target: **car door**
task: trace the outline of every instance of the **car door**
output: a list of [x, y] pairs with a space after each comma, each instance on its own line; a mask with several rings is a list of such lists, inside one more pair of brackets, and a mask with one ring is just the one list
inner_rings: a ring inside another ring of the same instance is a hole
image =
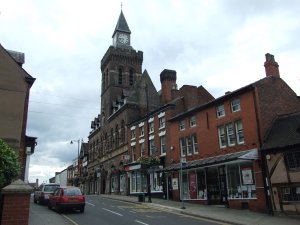
[[61, 188], [57, 188], [55, 192], [54, 191], [53, 196], [51, 196], [49, 200], [51, 201], [51, 205], [54, 206], [56, 206], [57, 202], [59, 199]]

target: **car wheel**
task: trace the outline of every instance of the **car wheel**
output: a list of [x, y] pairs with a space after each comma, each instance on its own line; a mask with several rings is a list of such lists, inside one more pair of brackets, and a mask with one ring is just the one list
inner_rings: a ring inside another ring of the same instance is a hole
[[62, 211], [62, 208], [58, 205], [56, 205], [56, 210], [60, 215]]
[[52, 207], [52, 206], [50, 202], [48, 202], [48, 207], [51, 211]]
[[84, 213], [85, 206], [84, 208], [84, 206], [80, 208], [80, 212], [83, 213]]

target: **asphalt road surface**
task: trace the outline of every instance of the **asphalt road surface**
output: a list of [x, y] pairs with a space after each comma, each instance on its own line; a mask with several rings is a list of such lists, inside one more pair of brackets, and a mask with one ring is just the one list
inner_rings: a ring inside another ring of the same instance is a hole
[[219, 222], [206, 219], [179, 214], [175, 212], [169, 212], [163, 211], [147, 206], [147, 204], [137, 204], [120, 201], [104, 198], [97, 196], [86, 196], [86, 206], [84, 214], [79, 212], [80, 211], [65, 212], [61, 215], [70, 222], [75, 225], [187, 225], [214, 225], [225, 224]]

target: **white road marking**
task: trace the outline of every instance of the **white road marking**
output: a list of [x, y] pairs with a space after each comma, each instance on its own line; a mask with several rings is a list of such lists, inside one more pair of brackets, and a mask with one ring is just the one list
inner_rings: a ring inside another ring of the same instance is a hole
[[135, 222], [145, 225], [149, 225], [149, 224], [136, 220], [135, 221]]
[[88, 204], [92, 206], [96, 206], [94, 204], [87, 202], [85, 203]]
[[108, 209], [105, 208], [101, 208], [104, 210], [115, 214], [120, 216], [124, 216], [123, 215]]

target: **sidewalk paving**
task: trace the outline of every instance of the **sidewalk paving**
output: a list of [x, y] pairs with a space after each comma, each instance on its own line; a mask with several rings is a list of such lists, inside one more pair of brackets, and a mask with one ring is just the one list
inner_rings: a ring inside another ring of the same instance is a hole
[[[158, 209], [174, 212], [181, 213], [186, 215], [195, 216], [208, 219], [211, 219], [231, 224], [246, 225], [300, 225], [300, 215], [278, 215], [274, 216], [267, 214], [262, 213], [258, 213], [247, 210], [239, 210], [227, 208], [221, 206], [207, 205], [203, 205], [191, 203], [184, 202], [184, 204], [180, 202], [176, 201], [152, 198], [152, 203], [147, 202], [148, 200], [146, 196], [145, 203], [140, 203], [137, 196], [110, 195], [109, 195], [102, 194], [99, 196], [106, 198], [115, 199], [121, 201], [131, 202], [135, 203], [146, 204], [151, 207]], [[183, 205], [185, 206], [185, 209], [181, 209]]]

